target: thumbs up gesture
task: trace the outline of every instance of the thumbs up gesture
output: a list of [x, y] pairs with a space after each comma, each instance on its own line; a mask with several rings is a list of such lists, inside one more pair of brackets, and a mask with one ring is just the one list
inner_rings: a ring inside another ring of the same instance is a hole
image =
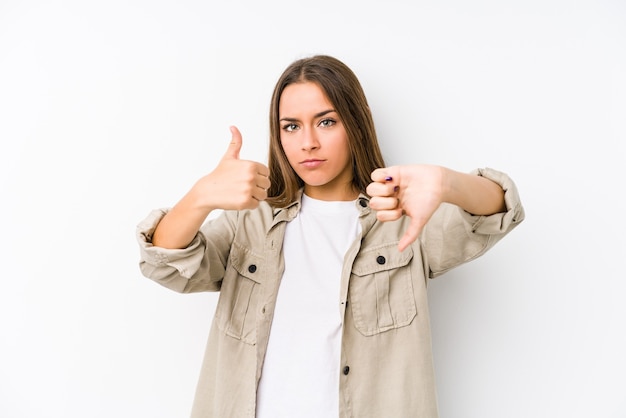
[[229, 128], [232, 135], [231, 142], [216, 168], [209, 174], [199, 180], [192, 190], [198, 200], [198, 204], [211, 210], [216, 209], [231, 209], [236, 210], [256, 208], [260, 201], [267, 199], [267, 190], [270, 186], [269, 173], [268, 167], [260, 163], [246, 160], [241, 160], [239, 156], [242, 145], [242, 136], [240, 132], [234, 125]]

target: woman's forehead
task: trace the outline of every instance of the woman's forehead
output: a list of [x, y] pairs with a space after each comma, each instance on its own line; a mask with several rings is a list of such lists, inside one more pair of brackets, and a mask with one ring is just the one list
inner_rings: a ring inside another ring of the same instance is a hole
[[301, 83], [294, 83], [287, 86], [282, 92], [279, 104], [279, 113], [280, 117], [289, 117], [298, 114], [314, 114], [331, 109], [334, 107], [324, 92], [318, 84], [313, 82], [303, 82]]

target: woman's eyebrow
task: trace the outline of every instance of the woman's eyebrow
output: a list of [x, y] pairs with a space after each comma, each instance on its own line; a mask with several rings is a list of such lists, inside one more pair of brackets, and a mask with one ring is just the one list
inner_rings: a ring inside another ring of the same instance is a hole
[[[318, 118], [323, 116], [329, 113], [336, 112], [334, 109], [329, 109], [317, 113], [312, 117], [314, 118]], [[286, 117], [279, 119], [279, 121], [292, 122], [296, 122], [300, 121], [296, 118]]]

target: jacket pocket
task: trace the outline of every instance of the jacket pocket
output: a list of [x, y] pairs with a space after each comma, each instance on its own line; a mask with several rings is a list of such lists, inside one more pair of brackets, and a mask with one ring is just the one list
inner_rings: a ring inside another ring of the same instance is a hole
[[260, 277], [262, 265], [262, 258], [254, 254], [244, 247], [234, 244], [231, 251], [227, 268], [220, 292], [220, 297], [216, 309], [215, 316], [219, 327], [225, 334], [252, 345], [256, 344], [256, 312], [258, 304], [260, 289]]
[[393, 329], [409, 325], [417, 314], [409, 263], [413, 257], [413, 249], [409, 247], [401, 253], [397, 251], [397, 242], [361, 251], [354, 262], [349, 287], [349, 299], [356, 328], [365, 336], [369, 336]]

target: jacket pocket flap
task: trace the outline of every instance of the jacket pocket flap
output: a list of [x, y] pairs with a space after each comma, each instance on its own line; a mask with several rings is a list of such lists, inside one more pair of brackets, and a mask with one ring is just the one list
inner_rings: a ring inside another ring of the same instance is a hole
[[411, 246], [407, 247], [403, 252], [399, 252], [397, 248], [398, 242], [393, 242], [378, 246], [361, 250], [352, 267], [352, 273], [358, 276], [363, 276], [373, 274], [382, 271], [396, 269], [407, 265], [413, 257], [413, 250]]
[[246, 248], [236, 243], [233, 243], [233, 247], [230, 254], [230, 262], [234, 269], [241, 275], [257, 283], [260, 283], [261, 271], [263, 264], [263, 259]]

